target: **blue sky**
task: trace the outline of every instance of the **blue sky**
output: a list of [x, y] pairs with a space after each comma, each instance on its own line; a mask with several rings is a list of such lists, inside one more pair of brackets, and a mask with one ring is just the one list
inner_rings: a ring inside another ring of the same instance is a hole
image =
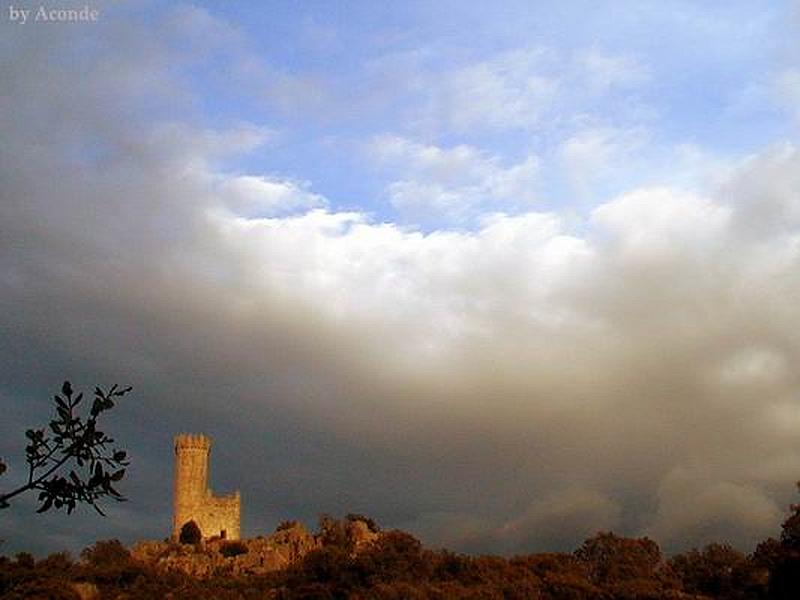
[[[791, 103], [781, 96], [780, 78], [792, 65], [798, 51], [791, 35], [797, 17], [786, 3], [615, 3], [505, 4], [493, 12], [469, 5], [425, 2], [389, 6], [274, 3], [199, 4], [193, 18], [212, 48], [195, 62], [190, 54], [187, 69], [198, 97], [192, 107], [202, 121], [224, 125], [244, 121], [265, 125], [276, 133], [273, 143], [229, 163], [235, 171], [307, 181], [336, 208], [364, 208], [378, 220], [398, 221], [410, 226], [468, 227], [481, 211], [520, 211], [519, 205], [480, 201], [467, 216], [442, 220], [433, 209], [398, 210], [388, 189], [395, 181], [415, 181], [415, 175], [374, 160], [372, 141], [379, 136], [398, 136], [416, 144], [448, 150], [463, 144], [505, 169], [531, 158], [538, 162], [538, 173], [527, 181], [536, 208], [557, 209], [573, 204], [600, 203], [629, 186], [642, 183], [683, 183], [670, 167], [688, 147], [710, 159], [728, 163], [776, 140], [797, 135]], [[463, 195], [453, 180], [438, 191]], [[163, 12], [152, 17], [158, 27]]]
[[115, 382], [135, 388], [108, 426], [133, 457], [124, 490], [131, 500], [99, 522], [88, 511], [68, 519], [34, 516], [35, 499], [21, 500], [0, 524], [7, 551], [77, 549], [99, 538], [163, 538], [170, 529], [172, 437], [185, 430], [213, 436], [213, 489], [242, 491], [245, 535], [257, 535], [292, 517], [312, 524], [319, 513], [364, 512], [388, 527], [406, 528], [428, 544], [467, 551], [513, 553], [572, 548], [599, 529], [654, 537], [668, 552], [724, 540], [744, 549], [777, 531], [799, 472], [800, 324], [800, 56], [797, 2], [670, 2], [155, 3], [96, 3], [102, 18], [95, 24], [12, 22], [5, 2], [0, 23], [0, 331], [0, 455], [9, 466], [5, 481], [24, 477], [23, 430], [46, 419], [48, 399], [67, 377], [78, 390]]

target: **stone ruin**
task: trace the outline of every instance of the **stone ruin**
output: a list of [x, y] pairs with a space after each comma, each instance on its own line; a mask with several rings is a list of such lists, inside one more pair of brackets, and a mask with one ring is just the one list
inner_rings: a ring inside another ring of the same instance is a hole
[[[175, 463], [174, 508], [171, 538], [163, 541], [140, 541], [131, 548], [132, 558], [168, 570], [177, 570], [199, 577], [222, 574], [240, 575], [249, 574], [262, 574], [282, 569], [298, 561], [310, 552], [324, 546], [323, 534], [313, 535], [298, 521], [285, 521], [270, 535], [241, 540], [240, 520], [241, 506], [239, 491], [227, 496], [215, 496], [209, 488], [209, 457], [211, 446], [210, 437], [199, 434], [179, 434], [174, 439]], [[353, 552], [359, 552], [374, 543], [381, 535], [368, 519], [348, 516], [344, 523], [343, 533], [349, 541]], [[179, 544], [181, 531], [185, 525], [193, 521], [199, 527], [201, 538], [197, 543]]]
[[184, 526], [192, 521], [199, 527], [203, 539], [218, 538], [238, 541], [240, 537], [240, 522], [241, 506], [239, 491], [227, 496], [215, 496], [208, 486], [209, 472], [209, 457], [212, 439], [202, 434], [181, 434], [175, 437], [174, 445], [175, 459], [174, 504], [172, 539], [177, 541]]

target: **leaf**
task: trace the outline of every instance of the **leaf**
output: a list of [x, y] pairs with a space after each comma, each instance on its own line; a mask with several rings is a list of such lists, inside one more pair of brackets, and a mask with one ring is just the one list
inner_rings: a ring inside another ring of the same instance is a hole
[[62, 393], [69, 398], [72, 395], [73, 391], [71, 385], [69, 381], [65, 381], [62, 386]]
[[125, 469], [120, 469], [113, 473], [110, 477], [111, 481], [117, 481], [121, 480], [124, 476], [125, 472]]
[[48, 496], [44, 503], [36, 512], [39, 513], [43, 513], [49, 510], [53, 504], [53, 498]]

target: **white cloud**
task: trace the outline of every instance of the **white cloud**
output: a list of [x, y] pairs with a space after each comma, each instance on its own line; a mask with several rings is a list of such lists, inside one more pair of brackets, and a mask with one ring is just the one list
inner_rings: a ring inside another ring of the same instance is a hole
[[381, 136], [372, 141], [369, 148], [371, 154], [379, 164], [403, 178], [389, 184], [387, 190], [391, 202], [396, 208], [423, 219], [441, 216], [457, 221], [473, 217], [486, 211], [517, 208], [535, 201], [539, 174], [539, 163], [536, 157], [530, 156], [518, 163], [505, 167], [498, 157], [492, 156], [466, 145], [460, 145], [447, 149], [432, 145], [425, 145], [397, 136]]
[[463, 67], [447, 78], [443, 92], [441, 111], [458, 131], [476, 128], [496, 129], [529, 128], [537, 125], [546, 109], [550, 107], [558, 88], [556, 80], [539, 72], [542, 56], [541, 51], [535, 50], [513, 51], [490, 60]]
[[588, 127], [580, 130], [561, 143], [558, 153], [560, 161], [574, 189], [582, 198], [593, 199], [598, 189], [603, 189], [610, 182], [628, 176], [633, 169], [637, 158], [636, 153], [641, 150], [647, 139], [647, 133], [641, 129], [622, 130], [609, 127]]
[[[526, 48], [495, 54], [483, 59], [459, 61], [455, 64], [439, 64], [440, 53], [438, 48], [418, 48], [414, 50], [387, 55], [371, 62], [370, 67], [379, 82], [378, 87], [392, 90], [386, 94], [405, 94], [409, 107], [407, 121], [427, 131], [483, 132], [521, 130], [535, 129], [552, 108], [560, 90], [559, 78], [552, 73], [552, 58], [545, 49]], [[403, 81], [403, 86], [398, 88], [397, 81]]]
[[206, 129], [192, 126], [176, 121], [170, 121], [153, 126], [142, 132], [142, 139], [138, 142], [147, 147], [150, 152], [159, 153], [162, 160], [172, 162], [176, 158], [190, 164], [195, 168], [206, 168], [210, 162], [220, 158], [245, 154], [261, 147], [273, 140], [276, 134], [270, 127], [248, 123], [242, 123], [225, 129]]
[[300, 184], [290, 181], [259, 176], [243, 175], [224, 178], [219, 186], [220, 197], [223, 204], [230, 208], [235, 214], [251, 218], [256, 217], [273, 215], [298, 210], [306, 210], [324, 205], [325, 201], [323, 197], [308, 191], [308, 184]]
[[794, 145], [787, 143], [773, 146], [743, 161], [730, 178], [721, 185], [719, 193], [722, 197], [728, 198], [736, 208], [736, 227], [740, 233], [763, 238], [763, 242], [771, 242], [770, 236], [795, 235], [800, 219], [800, 153]]
[[720, 205], [712, 200], [663, 188], [637, 190], [625, 194], [595, 209], [592, 214], [593, 221], [606, 231], [613, 234], [614, 245], [618, 248], [624, 257], [649, 262], [656, 257], [675, 257], [687, 251], [693, 254], [705, 253], [727, 242], [725, 237], [732, 209]]
[[632, 56], [608, 54], [593, 49], [581, 53], [578, 57], [578, 62], [584, 73], [588, 89], [595, 93], [606, 93], [613, 88], [639, 88], [651, 79], [651, 71], [638, 60]]

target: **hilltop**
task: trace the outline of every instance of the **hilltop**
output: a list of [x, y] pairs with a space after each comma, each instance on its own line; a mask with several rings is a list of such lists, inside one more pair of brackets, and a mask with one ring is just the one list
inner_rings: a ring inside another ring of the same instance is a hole
[[796, 537], [797, 513], [786, 520], [780, 540], [769, 538], [747, 556], [724, 543], [666, 558], [655, 541], [645, 538], [625, 538], [606, 531], [596, 534], [571, 553], [540, 553], [513, 557], [473, 556], [426, 548], [414, 536], [400, 530], [382, 530], [370, 519], [354, 514], [338, 520], [324, 515], [315, 534], [296, 522], [283, 522], [272, 535], [240, 540], [209, 539], [191, 543], [146, 541], [135, 543], [129, 550], [116, 540], [98, 542], [83, 551], [79, 563], [63, 552], [38, 561], [24, 552], [13, 559], [0, 557], [0, 594], [7, 599], [85, 600], [158, 598], [184, 599], [270, 599], [283, 600], [347, 598], [389, 600], [413, 599], [582, 600], [712, 599], [733, 600], [797, 598], [800, 569], [800, 538]]

